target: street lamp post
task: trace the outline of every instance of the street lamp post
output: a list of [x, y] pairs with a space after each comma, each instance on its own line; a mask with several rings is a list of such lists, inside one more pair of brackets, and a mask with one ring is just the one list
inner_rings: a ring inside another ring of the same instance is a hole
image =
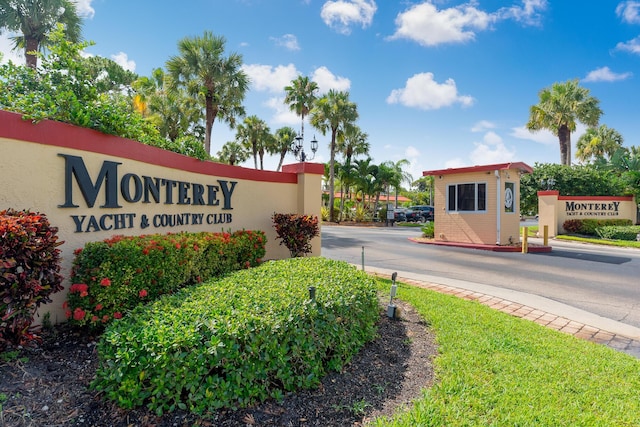
[[304, 162], [308, 160], [313, 160], [313, 159], [318, 148], [318, 143], [315, 137], [310, 141], [312, 154], [311, 157], [307, 157], [303, 145], [303, 136], [297, 135], [294, 139], [291, 144], [291, 150], [297, 160], [301, 162]]

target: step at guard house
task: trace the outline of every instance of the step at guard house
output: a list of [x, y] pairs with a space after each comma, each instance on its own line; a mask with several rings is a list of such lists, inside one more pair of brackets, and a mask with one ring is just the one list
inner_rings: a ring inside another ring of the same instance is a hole
[[534, 172], [531, 167], [521, 162], [506, 163], [427, 171], [423, 171], [423, 176], [434, 176], [434, 237], [436, 241], [491, 245], [514, 245], [520, 242], [519, 228], [520, 224], [520, 178], [522, 174]]

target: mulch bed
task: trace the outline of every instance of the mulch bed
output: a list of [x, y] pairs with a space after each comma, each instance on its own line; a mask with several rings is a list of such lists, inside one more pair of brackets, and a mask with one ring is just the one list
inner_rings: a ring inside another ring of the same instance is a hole
[[112, 427], [237, 426], [358, 426], [375, 417], [392, 415], [396, 409], [420, 397], [422, 389], [431, 385], [433, 381], [432, 360], [437, 351], [431, 331], [412, 307], [400, 301], [393, 302], [398, 306], [399, 319], [389, 319], [386, 314], [386, 302], [382, 301], [377, 338], [366, 345], [341, 372], [327, 374], [319, 388], [289, 394], [280, 402], [270, 400], [249, 408], [221, 411], [202, 417], [180, 411], [157, 416], [144, 408], [133, 410], [124, 410], [107, 401], [102, 400], [100, 394], [88, 388], [97, 366], [96, 342], [93, 337], [80, 335], [61, 324], [43, 336], [42, 346], [34, 349], [21, 349], [18, 357], [8, 361], [0, 361], [0, 427], [39, 426], [108, 426]]

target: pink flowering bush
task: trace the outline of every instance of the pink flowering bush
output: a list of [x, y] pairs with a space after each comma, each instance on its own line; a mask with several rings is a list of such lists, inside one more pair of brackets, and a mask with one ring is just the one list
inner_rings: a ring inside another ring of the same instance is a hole
[[126, 236], [116, 236], [101, 242], [92, 242], [75, 251], [70, 288], [64, 306], [67, 319], [76, 326], [100, 329], [114, 319], [118, 319], [136, 306], [155, 300], [163, 295], [173, 293], [180, 288], [241, 269], [259, 265], [265, 254], [266, 237], [262, 231], [243, 230], [230, 233], [185, 233], [161, 235]]

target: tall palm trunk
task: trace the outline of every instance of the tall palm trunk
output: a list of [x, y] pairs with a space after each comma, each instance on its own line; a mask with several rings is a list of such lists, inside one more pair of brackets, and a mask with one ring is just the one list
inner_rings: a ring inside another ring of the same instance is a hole
[[205, 147], [204, 147], [207, 154], [210, 154], [211, 140], [211, 134], [216, 112], [214, 109], [213, 100], [213, 95], [206, 95], [205, 98]]
[[330, 220], [331, 222], [335, 222], [334, 208], [334, 201], [335, 197], [334, 193], [335, 185], [335, 176], [334, 169], [335, 163], [336, 141], [336, 137], [337, 129], [332, 128], [331, 140], [330, 151], [330, 163], [329, 178], [330, 190], [329, 198]]
[[25, 43], [25, 61], [27, 66], [33, 69], [36, 69], [37, 63], [38, 58], [36, 53], [39, 47], [39, 43], [37, 39], [33, 38], [26, 38]]
[[558, 130], [558, 135], [560, 144], [561, 160], [561, 164], [571, 166], [571, 147], [570, 130], [566, 124], [562, 124]]

